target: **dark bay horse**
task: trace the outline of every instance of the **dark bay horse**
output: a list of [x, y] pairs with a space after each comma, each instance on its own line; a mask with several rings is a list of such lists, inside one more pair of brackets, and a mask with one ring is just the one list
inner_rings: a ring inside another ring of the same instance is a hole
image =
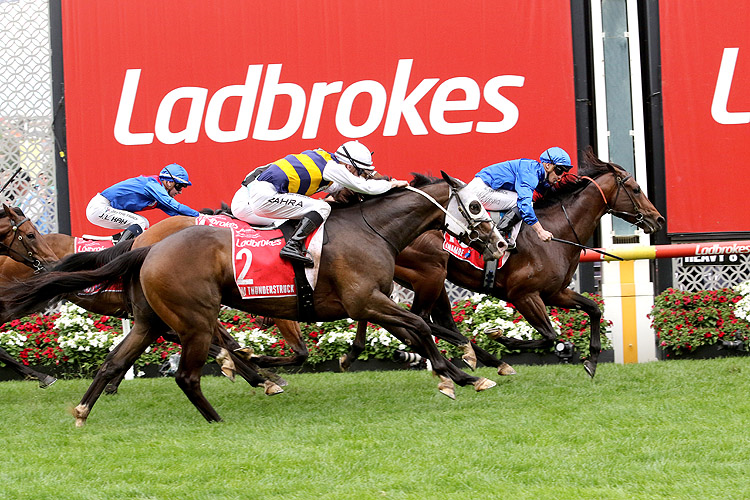
[[[595, 302], [568, 288], [580, 258], [580, 248], [562, 243], [540, 241], [534, 232], [522, 227], [518, 240], [518, 250], [495, 275], [494, 288], [489, 292], [483, 290], [484, 272], [442, 250], [443, 236], [439, 231], [427, 232], [419, 237], [396, 258], [395, 278], [416, 291], [411, 311], [431, 320], [439, 326], [433, 328], [433, 334], [446, 340], [469, 341], [457, 332], [451, 313], [451, 304], [444, 286], [445, 279], [465, 289], [491, 295], [513, 304], [529, 323], [544, 337], [540, 340], [521, 340], [503, 336], [501, 331], [491, 337], [511, 349], [532, 349], [554, 345], [557, 335], [547, 313], [547, 306], [581, 310], [590, 317], [590, 358], [583, 363], [589, 376], [594, 377], [601, 348], [600, 333], [601, 312]], [[557, 192], [536, 203], [535, 212], [545, 228], [557, 238], [582, 244], [590, 239], [603, 214], [611, 214], [638, 226], [650, 235], [664, 226], [665, 219], [653, 205], [631, 175], [618, 165], [600, 161], [589, 148], [583, 155], [577, 177], [571, 175]], [[342, 360], [342, 364], [351, 363], [364, 348], [364, 329], [361, 324], [351, 351]], [[504, 369], [501, 361], [474, 344], [474, 349], [483, 364]]]
[[[107, 382], [130, 365], [155, 339], [171, 328], [179, 335], [183, 353], [175, 380], [207, 421], [219, 421], [220, 417], [202, 393], [200, 386], [201, 369], [206, 359], [211, 339], [215, 333], [219, 309], [222, 304], [249, 312], [277, 318], [296, 319], [298, 314], [296, 297], [242, 299], [234, 281], [231, 233], [225, 229], [196, 225], [180, 231], [151, 246], [131, 251], [96, 270], [44, 274], [3, 290], [4, 314], [17, 314], [39, 309], [62, 295], [97, 284], [122, 278], [128, 287], [135, 320], [133, 330], [105, 362], [75, 411], [77, 425], [83, 425]], [[328, 240], [322, 253], [317, 283], [313, 298], [317, 321], [329, 321], [348, 317], [378, 324], [431, 361], [435, 372], [462, 385], [472, 384], [478, 392], [493, 386], [494, 382], [468, 375], [455, 367], [442, 356], [432, 340], [429, 327], [423, 319], [405, 310], [390, 299], [395, 256], [422, 232], [443, 227], [464, 239], [471, 233], [474, 245], [483, 248], [485, 259], [500, 258], [500, 236], [476, 198], [465, 190], [466, 185], [444, 174], [442, 181], [418, 175], [412, 183], [420, 192], [407, 188], [395, 190], [357, 205], [332, 211], [325, 227]], [[465, 231], [460, 233], [450, 228], [463, 221]]]
[[[174, 216], [156, 223], [133, 240], [100, 252], [84, 252], [68, 259], [63, 263], [56, 262], [55, 270], [64, 270], [64, 266], [78, 270], [95, 268], [131, 249], [145, 247], [163, 239], [167, 236], [185, 228], [195, 225], [195, 218], [186, 216]], [[210, 355], [220, 363], [223, 373], [233, 380], [235, 371], [253, 386], [264, 387], [266, 394], [271, 395], [283, 392], [280, 386], [257, 373], [259, 368], [252, 362], [233, 354], [233, 351], [241, 347], [222, 326], [218, 331], [220, 336], [210, 347]], [[96, 294], [69, 294], [65, 299], [93, 313], [122, 318], [128, 318], [129, 310], [127, 298], [121, 291], [104, 291]], [[28, 261], [20, 262], [9, 257], [0, 257], [0, 284], [30, 278], [35, 272]], [[40, 237], [49, 245], [58, 260], [75, 254], [75, 237], [59, 233], [52, 233]], [[121, 378], [107, 386], [107, 393], [115, 393]], [[163, 337], [172, 342], [180, 341], [174, 333], [170, 332]]]
[[[28, 270], [30, 274], [41, 271], [57, 260], [57, 256], [37, 230], [33, 223], [24, 215], [21, 209], [3, 204], [3, 209], [0, 213], [0, 255], [7, 256], [7, 261]], [[4, 350], [0, 348], [0, 361], [21, 375], [37, 379], [40, 387], [45, 388], [56, 381], [55, 377], [34, 370], [16, 360]], [[0, 323], [4, 323], [5, 319], [0, 318]]]

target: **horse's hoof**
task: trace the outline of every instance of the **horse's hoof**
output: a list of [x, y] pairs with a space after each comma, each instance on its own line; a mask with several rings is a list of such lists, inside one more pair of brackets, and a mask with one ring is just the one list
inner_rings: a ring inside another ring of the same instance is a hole
[[107, 385], [104, 390], [105, 395], [114, 395], [118, 393], [118, 386], [114, 385]]
[[496, 386], [496, 382], [486, 378], [481, 377], [476, 381], [474, 382], [474, 386], [476, 391], [478, 392], [489, 389]]
[[249, 347], [243, 347], [245, 348], [240, 348], [236, 349], [232, 352], [236, 355], [241, 359], [245, 360], [246, 361], [251, 361], [251, 358], [254, 353], [253, 349]]
[[456, 399], [455, 392], [455, 386], [452, 380], [442, 376], [440, 376], [441, 381], [438, 385], [439, 392], [445, 395], [454, 400]]
[[235, 381], [235, 371], [236, 367], [228, 351], [223, 347], [218, 354], [215, 359], [220, 365], [221, 370], [222, 374], [228, 378], [233, 382]]
[[43, 389], [48, 387], [54, 384], [57, 380], [56, 378], [49, 375], [45, 375], [42, 379], [39, 379], [39, 387]]
[[342, 355], [339, 359], [339, 363], [340, 369], [343, 372], [347, 372], [350, 366], [350, 364], [347, 360], [347, 356], [346, 355]]
[[498, 366], [498, 369], [497, 374], [503, 376], [516, 375], [517, 373], [513, 367], [508, 364], [504, 362], [500, 362], [502, 363]]
[[500, 327], [492, 327], [494, 328], [489, 328], [485, 330], [484, 329], [484, 334], [488, 336], [489, 338], [493, 340], [497, 340], [497, 338], [502, 337], [504, 332], [502, 328]]
[[274, 382], [279, 386], [284, 387], [288, 385], [287, 381], [274, 372], [268, 369], [261, 368], [257, 370], [261, 376]]
[[474, 351], [470, 343], [465, 345], [466, 346], [462, 346], [464, 353], [462, 356], [462, 359], [467, 366], [473, 371], [476, 369], [477, 363], [477, 359]]
[[89, 412], [89, 408], [84, 405], [79, 405], [74, 408], [72, 413], [75, 418], [75, 426], [78, 428], [82, 427], [85, 425]]
[[264, 381], [265, 394], [270, 396], [273, 395], [279, 394], [284, 392], [282, 388], [275, 383], [269, 380], [268, 379], [265, 383]]
[[594, 378], [596, 370], [597, 365], [589, 360], [585, 360], [583, 364], [586, 371], [591, 378]]

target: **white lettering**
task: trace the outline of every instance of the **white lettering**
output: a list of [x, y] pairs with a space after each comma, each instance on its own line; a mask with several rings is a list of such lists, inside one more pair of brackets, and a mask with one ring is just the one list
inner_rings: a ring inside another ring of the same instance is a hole
[[415, 106], [439, 80], [438, 78], [430, 78], [422, 80], [414, 90], [407, 97], [406, 94], [413, 60], [409, 59], [399, 60], [383, 132], [383, 136], [396, 136], [402, 115], [413, 135], [426, 135], [428, 132]]
[[721, 124], [743, 124], [750, 123], [750, 112], [728, 112], [727, 106], [736, 64], [739, 48], [725, 48], [723, 53], [711, 108], [711, 113], [714, 120]]
[[[303, 120], [306, 103], [305, 91], [299, 85], [292, 83], [279, 83], [279, 80], [282, 64], [269, 64], [267, 69], [252, 139], [267, 141], [279, 141], [291, 137], [299, 128]], [[289, 115], [285, 124], [280, 129], [270, 130], [270, 124], [275, 100], [278, 95], [288, 95], [291, 99], [291, 105]]]
[[[163, 144], [194, 143], [198, 141], [202, 126], [208, 139], [219, 144], [247, 140], [249, 136], [259, 141], [281, 141], [297, 133], [304, 123], [302, 139], [317, 138], [327, 97], [341, 94], [328, 100], [335, 108], [335, 125], [339, 133], [348, 138], [360, 138], [370, 135], [383, 123], [383, 136], [397, 136], [403, 118], [412, 136], [427, 135], [429, 131], [417, 107], [434, 88], [434, 94], [429, 104], [429, 122], [434, 132], [443, 135], [471, 134], [473, 127], [478, 133], [497, 134], [511, 130], [518, 123], [520, 112], [516, 104], [501, 94], [502, 87], [523, 87], [525, 79], [519, 75], [499, 75], [488, 80], [481, 91], [478, 82], [467, 76], [449, 78], [441, 83], [439, 78], [425, 78], [412, 87], [411, 78], [413, 59], [401, 59], [398, 64], [391, 89], [374, 80], [355, 81], [345, 88], [342, 81], [313, 83], [308, 100], [306, 90], [296, 83], [280, 82], [282, 64], [268, 64], [264, 73], [263, 64], [248, 65], [244, 83], [221, 87], [208, 99], [208, 88], [186, 86], [176, 88], [165, 94], [158, 107], [152, 132], [131, 132], [131, 125], [142, 69], [130, 69], [126, 71], [114, 126], [114, 138], [123, 145], [142, 145], [154, 143], [154, 137]], [[726, 49], [712, 111], [716, 119], [730, 119], [732, 123], [750, 122], [750, 113], [729, 113], [725, 110], [738, 49]], [[466, 118], [466, 113], [460, 114], [464, 121], [449, 121], [449, 111], [471, 112], [479, 109], [481, 99], [501, 114], [501, 119], [494, 121], [474, 121]], [[181, 99], [189, 99], [187, 117], [180, 130], [173, 131], [175, 109]], [[231, 98], [240, 98], [237, 117], [223, 117], [224, 125], [234, 122], [234, 127], [222, 128], [222, 113], [228, 113], [227, 101]], [[279, 96], [290, 101], [288, 117], [274, 116], [275, 105]], [[369, 110], [366, 104], [357, 103], [356, 124], [352, 120], [356, 99], [368, 99], [369, 93]], [[272, 123], [284, 123], [280, 128], [271, 128]], [[251, 123], [257, 102], [255, 124]], [[365, 110], [366, 115], [362, 121], [360, 110]]]
[[[479, 88], [477, 84], [473, 79], [466, 77], [458, 77], [445, 80], [436, 90], [433, 98], [429, 116], [430, 122], [434, 130], [440, 134], [447, 135], [455, 135], [468, 133], [472, 131], [473, 122], [461, 122], [451, 123], [446, 121], [444, 117], [446, 111], [475, 110], [479, 108]], [[462, 100], [448, 100], [449, 95], [455, 90], [463, 90], [466, 97]]]
[[[169, 92], [160, 103], [155, 122], [155, 133], [158, 140], [165, 144], [176, 144], [180, 142], [191, 143], [197, 142], [208, 93], [207, 89], [199, 87], [180, 87]], [[170, 121], [175, 104], [181, 99], [190, 99], [190, 108], [187, 120], [183, 130], [176, 132], [170, 131]]]
[[341, 92], [343, 85], [343, 81], [338, 81], [330, 83], [318, 82], [313, 85], [311, 93], [310, 100], [302, 136], [303, 139], [312, 139], [316, 137], [318, 130], [324, 101], [326, 96]]
[[[357, 138], [364, 137], [372, 133], [379, 125], [382, 120], [385, 111], [387, 96], [385, 88], [378, 82], [371, 80], [362, 80], [354, 83], [345, 89], [340, 98], [335, 118], [336, 127], [342, 135], [349, 138]], [[353, 103], [356, 97], [361, 93], [366, 93], [370, 94], [372, 101], [368, 117], [362, 125], [353, 125], [351, 122], [351, 114]]]
[[115, 139], [120, 143], [124, 145], [143, 145], [153, 143], [154, 133], [130, 133], [130, 125], [141, 72], [141, 69], [127, 69], [125, 77], [123, 87], [115, 121], [114, 132]]
[[[244, 85], [233, 85], [221, 88], [213, 95], [208, 105], [205, 120], [205, 129], [207, 136], [215, 142], [222, 143], [241, 141], [248, 137], [263, 66], [259, 65], [249, 65]], [[220, 117], [224, 103], [228, 98], [237, 96], [241, 98], [235, 129], [231, 131], [225, 131], [220, 129]]]
[[521, 87], [524, 85], [525, 77], [516, 75], [501, 75], [490, 79], [485, 85], [483, 92], [483, 96], [486, 102], [503, 114], [503, 119], [498, 122], [477, 122], [476, 131], [480, 133], [502, 133], [508, 131], [514, 127], [518, 121], [519, 117], [519, 111], [516, 105], [499, 93], [499, 89], [504, 86]]

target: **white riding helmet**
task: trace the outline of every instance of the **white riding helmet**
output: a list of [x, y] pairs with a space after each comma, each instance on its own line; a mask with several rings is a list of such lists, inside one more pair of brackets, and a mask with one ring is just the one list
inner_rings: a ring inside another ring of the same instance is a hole
[[337, 161], [351, 165], [358, 169], [369, 170], [374, 170], [372, 155], [368, 148], [358, 141], [354, 140], [355, 141], [349, 141], [340, 146], [334, 154]]

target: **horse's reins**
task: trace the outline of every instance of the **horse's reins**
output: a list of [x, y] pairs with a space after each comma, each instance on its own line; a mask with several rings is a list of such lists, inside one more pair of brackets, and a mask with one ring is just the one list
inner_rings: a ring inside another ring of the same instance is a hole
[[[606, 207], [606, 213], [618, 216], [630, 216], [635, 218], [637, 224], [645, 219], [643, 214], [639, 209], [635, 201], [627, 190], [624, 191], [635, 208], [635, 214], [629, 212], [617, 211], [612, 209], [602, 189], [599, 185], [593, 178], [586, 176], [574, 176], [580, 179], [585, 179], [591, 182], [598, 190], [601, 195]], [[580, 239], [576, 232], [564, 206], [561, 205], [562, 209], [567, 221], [579, 243], [577, 243], [553, 237], [552, 240], [558, 242], [575, 246], [584, 250], [590, 250], [622, 261], [624, 259], [620, 257], [595, 248], [584, 245], [580, 243]], [[617, 191], [615, 194], [615, 201], [623, 185], [632, 175], [631, 173], [624, 177], [620, 177], [615, 174], [617, 185]]]
[[[475, 226], [483, 222], [492, 222], [491, 219], [477, 219], [475, 224], [470, 224], [468, 228], [465, 223], [453, 215], [430, 195], [423, 191], [408, 185], [403, 188], [419, 194], [420, 194], [446, 214], [446, 218], [450, 218], [459, 226], [470, 242], [472, 242], [479, 239]], [[454, 188], [449, 186], [451, 193], [450, 198], [456, 197], [459, 210], [467, 222], [476, 220], [467, 213], [462, 201], [456, 192]], [[366, 220], [362, 211], [362, 205], [360, 202], [360, 210], [363, 219], [368, 227], [390, 245], [396, 252], [397, 255], [401, 251]], [[486, 247], [488, 243], [481, 243]]]

